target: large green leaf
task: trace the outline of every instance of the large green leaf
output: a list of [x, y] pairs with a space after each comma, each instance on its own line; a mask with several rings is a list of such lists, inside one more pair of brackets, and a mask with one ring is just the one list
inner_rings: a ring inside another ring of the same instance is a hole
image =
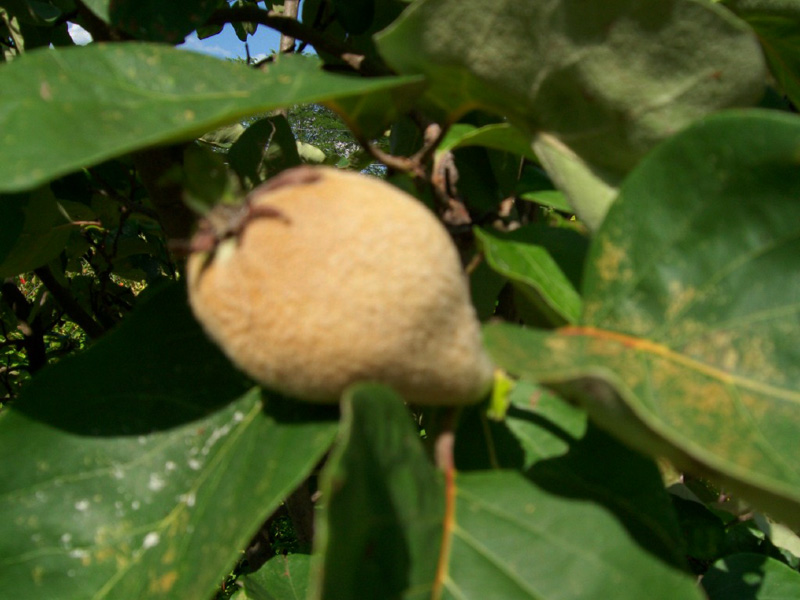
[[722, 8], [691, 0], [615, 0], [589, 6], [582, 0], [551, 0], [547, 2], [525, 2], [505, 0], [488, 4], [481, 0], [423, 0], [414, 4], [377, 40], [381, 53], [400, 73], [425, 73], [431, 86], [428, 96], [451, 116], [479, 106], [505, 114], [534, 132], [549, 131], [592, 163], [618, 170], [627, 170], [657, 142], [709, 111], [756, 101], [763, 91], [764, 64], [753, 32]]
[[590, 250], [584, 281], [584, 310], [580, 325], [552, 333], [501, 326], [487, 327], [487, 342], [496, 362], [512, 372], [536, 379], [580, 399], [601, 424], [644, 451], [665, 454], [682, 467], [714, 475], [780, 518], [800, 523], [800, 464], [796, 459], [800, 412], [800, 280], [795, 275], [800, 269], [800, 117], [756, 110], [729, 113], [704, 120], [660, 146], [629, 176]]
[[736, 554], [720, 560], [714, 564], [703, 578], [703, 586], [710, 600], [794, 600], [800, 596], [800, 573], [776, 559], [757, 554]]
[[0, 70], [0, 191], [15, 191], [29, 188], [61, 175], [144, 147], [192, 138], [243, 117], [298, 103], [319, 102], [381, 92], [414, 84], [415, 78], [383, 78], [363, 79], [322, 72], [316, 59], [298, 56], [283, 56], [265, 72], [221, 60], [160, 45], [128, 43], [89, 46], [29, 53]]
[[264, 396], [248, 384], [207, 340], [189, 313], [182, 286], [173, 285], [156, 294], [116, 330], [83, 354], [55, 365], [37, 376], [16, 403], [0, 415], [0, 566], [2, 588], [21, 598], [209, 598], [262, 522], [308, 473], [332, 441], [337, 426], [328, 410], [321, 415], [288, 401]]
[[[501, 598], [505, 599], [576, 600], [590, 598], [692, 600], [702, 598], [691, 578], [674, 566], [662, 561], [640, 542], [652, 541], [659, 523], [647, 523], [656, 528], [630, 531], [626, 528], [639, 518], [634, 514], [637, 507], [643, 506], [638, 499], [615, 495], [599, 477], [593, 482], [579, 477], [574, 488], [552, 487], [544, 477], [540, 483], [511, 471], [460, 473], [455, 480], [456, 505], [450, 532], [452, 536], [448, 565], [442, 580], [443, 598], [466, 599]], [[608, 507], [597, 500], [609, 492]], [[657, 470], [651, 467], [657, 483]]]
[[59, 211], [57, 202], [49, 188], [45, 186], [26, 194], [6, 195], [0, 197], [0, 278], [11, 276], [30, 271], [47, 263], [54, 258], [64, 249], [73, 227], [64, 214]]
[[[581, 0], [552, 0], [544, 1], [422, 0], [414, 4], [378, 38], [379, 49], [386, 60], [400, 73], [425, 73], [430, 83], [427, 99], [450, 120], [477, 107], [502, 114], [540, 140], [535, 150], [580, 214], [585, 213], [598, 225], [613, 194], [603, 188], [612, 187], [653, 145], [702, 116], [726, 107], [752, 105], [763, 92], [765, 72], [763, 57], [753, 32], [726, 10], [711, 3], [693, 0], [610, 0], [591, 4]], [[577, 168], [583, 173], [578, 185], [569, 185]]]
[[501, 421], [496, 415], [480, 422], [475, 416], [486, 416], [484, 407], [468, 407], [456, 433], [456, 475], [448, 489], [448, 497], [454, 497], [454, 512], [448, 511], [446, 542], [451, 548], [447, 565], [437, 583], [444, 591], [443, 597], [468, 598], [584, 599], [589, 598], [698, 598], [692, 580], [680, 572], [682, 536], [655, 462], [631, 450], [587, 422], [584, 413], [553, 394], [523, 382], [512, 391], [511, 403]]
[[367, 384], [353, 388], [343, 399], [343, 418], [341, 438], [327, 465], [323, 487], [326, 506], [319, 520], [317, 550], [321, 560], [314, 597], [327, 600], [342, 599], [429, 598], [438, 563], [444, 510], [444, 497], [441, 477], [426, 456], [410, 415], [399, 396], [388, 388]]
[[800, 106], [800, 4], [795, 0], [726, 0], [724, 4], [754, 28], [759, 38], [771, 70], [778, 83], [796, 106]]
[[182, 42], [185, 36], [201, 25], [220, 4], [219, 0], [173, 0], [166, 2], [159, 0], [85, 0], [85, 4], [99, 18], [113, 27], [123, 30], [139, 39], [151, 41], [162, 41], [172, 43]]

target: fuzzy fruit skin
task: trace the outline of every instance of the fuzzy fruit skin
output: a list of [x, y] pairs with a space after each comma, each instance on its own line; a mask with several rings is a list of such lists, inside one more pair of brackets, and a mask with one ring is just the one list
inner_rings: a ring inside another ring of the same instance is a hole
[[350, 384], [365, 380], [391, 385], [410, 402], [422, 405], [458, 405], [478, 401], [490, 388], [494, 369], [482, 346], [479, 327], [459, 258], [449, 235], [432, 213], [414, 198], [378, 179], [326, 167], [317, 168], [270, 190], [269, 183], [254, 190], [249, 199], [253, 206], [269, 205], [286, 218], [256, 218], [246, 223], [239, 238], [224, 240], [212, 255], [199, 251], [190, 256], [187, 267], [190, 306], [208, 334], [241, 369], [263, 385], [302, 400], [335, 403]]

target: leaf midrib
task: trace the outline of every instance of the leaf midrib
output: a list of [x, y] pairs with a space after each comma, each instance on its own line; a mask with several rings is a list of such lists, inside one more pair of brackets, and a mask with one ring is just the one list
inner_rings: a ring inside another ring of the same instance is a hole
[[800, 392], [793, 390], [750, 379], [731, 373], [713, 365], [703, 362], [680, 353], [663, 344], [647, 339], [609, 330], [588, 326], [567, 326], [558, 330], [559, 335], [566, 336], [581, 336], [618, 344], [627, 348], [647, 353], [717, 380], [724, 384], [730, 385], [792, 403], [800, 404]]

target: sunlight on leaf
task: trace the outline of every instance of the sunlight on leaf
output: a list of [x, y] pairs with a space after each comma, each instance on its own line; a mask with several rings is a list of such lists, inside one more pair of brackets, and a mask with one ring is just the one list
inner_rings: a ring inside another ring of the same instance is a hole
[[314, 412], [298, 411], [295, 403], [265, 396], [250, 387], [210, 343], [190, 316], [182, 286], [173, 285], [155, 295], [116, 330], [80, 356], [68, 359], [42, 372], [15, 404], [0, 415], [0, 508], [4, 516], [0, 530], [0, 561], [5, 582], [13, 581], [16, 595], [26, 598], [208, 598], [263, 521], [311, 470], [330, 444], [337, 427], [330, 410], [313, 419]]
[[659, 146], [628, 178], [590, 250], [583, 287], [584, 309], [580, 324], [551, 333], [500, 326], [487, 327], [487, 342], [496, 362], [511, 372], [541, 381], [583, 401], [596, 420], [630, 443], [651, 453], [664, 453], [682, 467], [713, 475], [781, 518], [797, 523], [800, 506], [800, 467], [795, 459], [800, 408], [800, 279], [786, 275], [800, 270], [800, 117], [765, 111], [741, 111], [710, 118]]
[[[417, 84], [418, 78], [354, 78], [324, 72], [316, 59], [295, 55], [283, 56], [264, 73], [241, 65], [161, 45], [129, 43], [57, 49], [29, 53], [0, 70], [0, 88], [3, 92], [0, 114], [0, 191], [16, 191], [30, 188], [68, 172], [149, 146], [187, 140], [248, 116], [295, 104], [363, 96], [360, 102], [368, 102], [370, 94]], [[76, 117], [87, 114], [93, 115], [74, 127]]]

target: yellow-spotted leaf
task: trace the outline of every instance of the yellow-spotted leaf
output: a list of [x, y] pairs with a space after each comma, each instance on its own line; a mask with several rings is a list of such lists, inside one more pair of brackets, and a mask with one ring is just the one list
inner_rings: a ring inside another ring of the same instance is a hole
[[592, 416], [606, 428], [644, 451], [668, 456], [680, 466], [716, 477], [780, 519], [800, 524], [800, 463], [797, 459], [800, 434], [800, 258], [800, 117], [755, 110], [726, 113], [699, 123], [661, 145], [631, 173], [592, 244], [583, 281], [583, 314], [578, 324], [550, 332], [521, 329], [507, 325], [488, 326], [487, 341], [496, 361], [510, 372], [537, 380], [583, 401]]

